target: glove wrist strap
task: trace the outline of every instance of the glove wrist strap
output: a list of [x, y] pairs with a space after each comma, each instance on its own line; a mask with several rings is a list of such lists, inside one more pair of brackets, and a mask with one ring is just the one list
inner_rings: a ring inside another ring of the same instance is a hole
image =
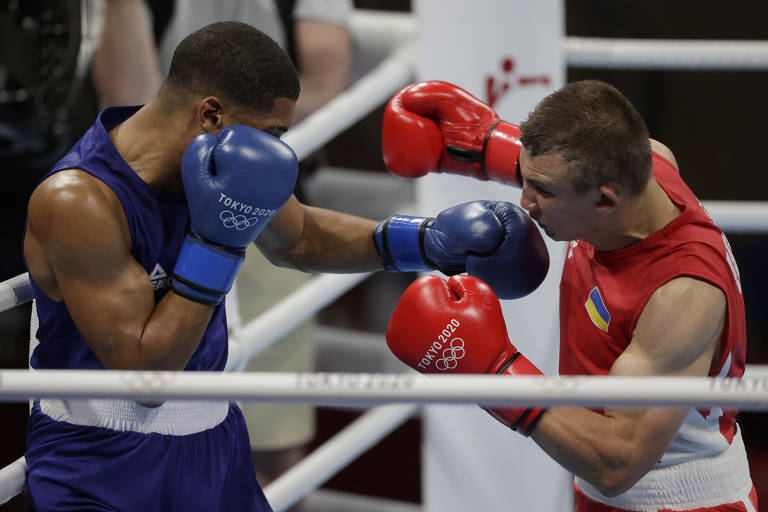
[[522, 182], [519, 173], [519, 156], [522, 146], [519, 140], [521, 132], [518, 126], [504, 121], [499, 121], [490, 129], [485, 142], [484, 153], [484, 171], [488, 179], [521, 188]]
[[[540, 406], [528, 406], [530, 407], [508, 408], [502, 408], [486, 409], [492, 416], [505, 425], [528, 438], [541, 417], [547, 409]], [[528, 359], [519, 352], [515, 352], [496, 374], [503, 375], [505, 374], [513, 376], [528, 375], [534, 376], [539, 375], [544, 375]]]
[[432, 218], [405, 216], [393, 216], [379, 223], [374, 231], [374, 243], [387, 271], [425, 271], [433, 269], [428, 263], [423, 246], [424, 230]]
[[188, 233], [184, 241], [176, 261], [171, 282], [172, 288], [176, 293], [194, 301], [210, 305], [218, 305], [231, 288], [237, 273], [245, 257], [245, 250], [221, 246], [207, 240], [193, 233]]

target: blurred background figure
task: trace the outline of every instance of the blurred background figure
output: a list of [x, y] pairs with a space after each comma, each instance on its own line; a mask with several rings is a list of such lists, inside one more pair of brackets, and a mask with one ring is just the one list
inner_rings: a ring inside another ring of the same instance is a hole
[[[294, 125], [345, 89], [349, 80], [352, 50], [347, 24], [353, 6], [350, 0], [212, 0], [176, 0], [169, 24], [161, 38], [159, 51], [162, 68], [167, 72], [176, 46], [186, 35], [212, 22], [235, 20], [245, 22], [261, 30], [274, 39], [291, 57], [299, 72], [301, 89], [294, 120]], [[315, 437], [315, 410], [309, 405], [243, 403], [242, 408], [249, 430], [255, 468], [260, 485], [265, 486], [304, 456], [307, 444]], [[237, 279], [234, 296], [231, 292], [227, 303], [229, 325], [237, 324], [239, 316], [246, 322], [254, 319], [304, 283], [312, 275], [272, 265], [255, 246], [251, 245]], [[315, 369], [315, 319], [309, 319], [290, 334], [249, 361], [245, 371], [307, 372]], [[309, 203], [303, 188], [308, 174], [324, 159], [321, 151], [302, 162], [296, 195], [304, 204]], [[300, 510], [301, 503], [292, 510]]]
[[103, 17], [103, 33], [93, 57], [92, 72], [93, 84], [100, 109], [112, 105], [135, 105], [147, 103], [161, 86], [163, 75], [160, 70], [152, 24], [153, 17], [144, 0], [106, 0], [106, 6]]
[[[0, 281], [25, 272], [21, 252], [27, 201], [35, 185], [91, 124], [102, 107], [113, 104], [144, 104], [154, 95], [161, 81], [151, 15], [144, 0], [2, 0], [0, 4], [0, 167], [3, 179], [0, 195], [3, 220], [0, 225]], [[28, 368], [30, 303], [0, 315], [0, 367], [5, 368]], [[29, 406], [20, 403], [2, 405], [4, 443], [0, 458], [4, 466], [24, 453], [24, 436]], [[5, 507], [23, 506], [26, 495], [20, 495]]]
[[0, 134], [0, 161], [4, 170], [6, 182], [0, 191], [3, 203], [10, 214], [1, 225], [3, 239], [8, 241], [0, 257], [0, 269], [4, 279], [23, 272], [20, 241], [28, 195], [37, 181], [90, 124], [101, 107], [113, 104], [139, 104], [148, 101], [159, 87], [161, 78], [148, 10], [143, 0], [46, 0], [27, 2], [10, 0], [0, 3]]

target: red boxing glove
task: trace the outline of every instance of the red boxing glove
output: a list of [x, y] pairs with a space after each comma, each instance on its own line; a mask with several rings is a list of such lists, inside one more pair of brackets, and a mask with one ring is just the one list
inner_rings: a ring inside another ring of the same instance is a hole
[[385, 110], [383, 120], [382, 145], [383, 159], [389, 171], [396, 175], [411, 178], [420, 177], [430, 172], [444, 172], [469, 176], [482, 180], [490, 180], [519, 187], [522, 183], [519, 172], [518, 162], [521, 146], [519, 140], [520, 130], [517, 126], [500, 120], [499, 116], [487, 105], [461, 88], [450, 83], [438, 81], [428, 81], [410, 85], [402, 89], [391, 98]]
[[[485, 282], [467, 275], [458, 275], [446, 280], [436, 276], [425, 276], [416, 280], [407, 288], [392, 315], [386, 333], [388, 347], [401, 361], [422, 373], [476, 373], [513, 375], [544, 375], [510, 343], [498, 298]], [[485, 409], [506, 426], [528, 436], [545, 409], [540, 407], [512, 407]]]

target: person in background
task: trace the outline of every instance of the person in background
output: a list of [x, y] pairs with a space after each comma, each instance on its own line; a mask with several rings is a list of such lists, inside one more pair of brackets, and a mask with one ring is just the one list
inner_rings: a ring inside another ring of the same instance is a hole
[[159, 89], [163, 78], [161, 74], [156, 44], [151, 25], [151, 13], [144, 0], [107, 0], [103, 16], [102, 36], [93, 57], [92, 72], [92, 79], [100, 108], [115, 105], [135, 105], [148, 103]]

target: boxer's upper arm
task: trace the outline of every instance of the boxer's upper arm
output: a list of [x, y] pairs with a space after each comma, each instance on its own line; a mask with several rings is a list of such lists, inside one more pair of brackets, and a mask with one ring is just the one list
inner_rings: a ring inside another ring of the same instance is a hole
[[53, 278], [43, 290], [56, 300], [63, 300], [77, 328], [101, 362], [108, 368], [121, 359], [121, 352], [136, 346], [136, 342], [140, 340], [147, 320], [154, 308], [154, 297], [148, 274], [130, 254], [131, 241], [123, 211], [116, 196], [105, 184], [81, 171], [72, 170], [57, 173], [40, 185], [30, 199], [28, 214], [28, 228], [25, 250], [32, 249], [35, 266], [30, 261], [30, 270], [34, 279], [37, 268], [43, 275], [50, 270]]
[[[583, 408], [552, 408], [543, 415], [532, 436], [539, 445], [565, 468], [589, 482], [607, 496], [614, 496], [626, 491], [657, 464], [690, 410], [685, 409], [653, 408], [638, 409], [606, 408], [602, 415]], [[722, 333], [726, 314], [724, 294], [716, 287], [696, 279], [681, 277], [670, 281], [656, 290], [643, 309], [629, 345], [612, 366], [610, 374], [616, 376], [707, 376]]]
[[[649, 300], [639, 318], [631, 342], [611, 368], [610, 375], [633, 376], [638, 375], [661, 376], [707, 376], [716, 350], [721, 339], [726, 317], [726, 300], [722, 291], [709, 283], [689, 277], [680, 277], [670, 281], [656, 290]], [[625, 477], [630, 481], [636, 481], [657, 463], [687, 415], [688, 410], [661, 408], [650, 408], [641, 410], [606, 409], [605, 416], [614, 419], [617, 431], [632, 442], [624, 447], [630, 450], [626, 453], [628, 473]]]

